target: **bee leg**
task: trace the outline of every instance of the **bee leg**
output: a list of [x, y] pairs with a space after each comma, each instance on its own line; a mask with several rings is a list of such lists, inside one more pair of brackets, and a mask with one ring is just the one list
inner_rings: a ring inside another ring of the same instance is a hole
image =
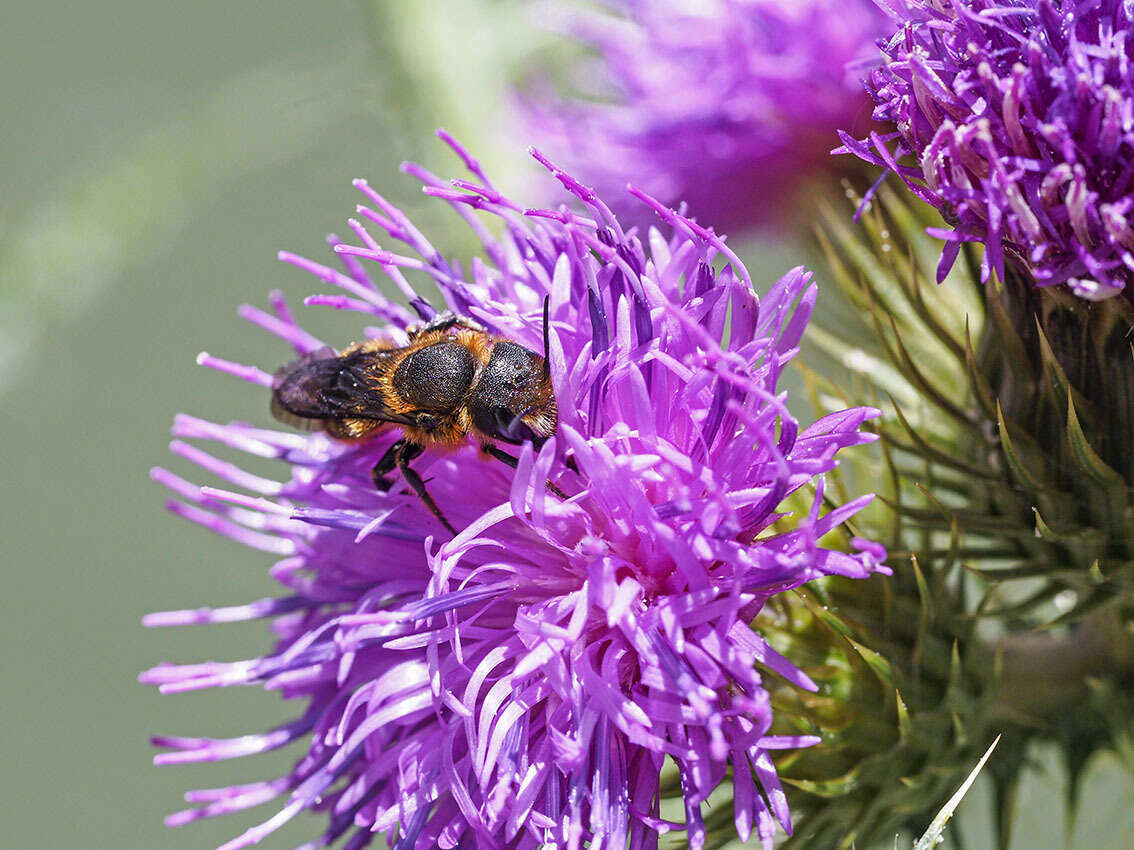
[[425, 483], [419, 474], [408, 465], [424, 451], [422, 447], [407, 440], [400, 440], [398, 444], [399, 448], [394, 457], [394, 461], [402, 473], [403, 477], [425, 505], [453, 536], [457, 536], [457, 531], [447, 519], [428, 492]]
[[[510, 466], [515, 470], [518, 466], [518, 459], [492, 444], [484, 444], [481, 447], [486, 453]], [[547, 488], [561, 500], [566, 500], [568, 497], [564, 491], [548, 479], [546, 483]]]
[[371, 471], [372, 479], [377, 490], [384, 493], [389, 491], [394, 482], [388, 477], [395, 467], [398, 453], [402, 451], [406, 442], [404, 439], [395, 442], [391, 445], [374, 466]]

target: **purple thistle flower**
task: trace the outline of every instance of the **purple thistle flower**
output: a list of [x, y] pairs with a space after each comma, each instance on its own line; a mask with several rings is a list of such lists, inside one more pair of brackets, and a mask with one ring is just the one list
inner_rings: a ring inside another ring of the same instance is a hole
[[[453, 540], [400, 480], [389, 493], [377, 492], [368, 471], [398, 434], [359, 444], [180, 416], [172, 449], [234, 489], [198, 488], [159, 468], [153, 476], [176, 492], [175, 513], [280, 559], [270, 572], [287, 594], [241, 606], [160, 613], [145, 619], [151, 627], [272, 617], [278, 643], [270, 655], [239, 662], [157, 666], [141, 677], [166, 693], [254, 683], [307, 702], [301, 717], [268, 732], [228, 739], [157, 737], [160, 764], [219, 760], [303, 742], [306, 752], [289, 774], [274, 780], [188, 794], [197, 807], [168, 818], [172, 826], [286, 797], [277, 815], [225, 845], [225, 850], [250, 846], [304, 809], [326, 810], [331, 823], [310, 849], [349, 834], [344, 847], [358, 849], [383, 832], [394, 847], [656, 847], [659, 833], [684, 827], [694, 848], [706, 840], [701, 808], [711, 791], [732, 775], [737, 833], [771, 846], [776, 821], [790, 831], [790, 816], [770, 752], [815, 743], [818, 737], [770, 735], [772, 715], [756, 664], [810, 690], [815, 685], [749, 626], [769, 597], [820, 576], [886, 573], [881, 546], [856, 539], [857, 555], [825, 549], [818, 541], [871, 500], [867, 495], [822, 515], [823, 482], [840, 449], [872, 440], [858, 428], [878, 411], [855, 407], [800, 429], [775, 383], [799, 344], [817, 292], [807, 272], [793, 269], [758, 300], [744, 267], [718, 237], [633, 189], [673, 232], [669, 239], [652, 229], [646, 244], [624, 230], [594, 193], [535, 154], [587, 210], [527, 210], [499, 195], [471, 157], [443, 133], [475, 178], [445, 183], [414, 164], [403, 167], [463, 217], [485, 250], [464, 269], [441, 256], [403, 214], [363, 182], [357, 247], [331, 239], [345, 271], [284, 253], [281, 257], [346, 293], [308, 297], [382, 323], [366, 332], [402, 341], [414, 314], [384, 297], [359, 261], [375, 261], [422, 318], [434, 312], [406, 275], [432, 280], [447, 306], [526, 346], [542, 347], [542, 299], [550, 296], [552, 377], [560, 409], [559, 433], [537, 453], [525, 445], [516, 470], [480, 457], [474, 447], [419, 459], [431, 493], [460, 532]], [[290, 464], [288, 481], [264, 480], [182, 441], [206, 440]], [[278, 294], [272, 315], [245, 306], [243, 315], [305, 354], [323, 345], [300, 328]], [[684, 799], [684, 825], [662, 819], [658, 787], [666, 759], [677, 767]], [[201, 362], [250, 381], [267, 394], [269, 374], [202, 354]], [[800, 517], [783, 513], [782, 500], [814, 481], [810, 510]], [[403, 245], [400, 253], [381, 248], [371, 229]], [[547, 491], [549, 478], [571, 496], [564, 502]], [[491, 228], [476, 210], [498, 217]]]
[[[947, 241], [937, 277], [943, 279], [965, 241], [985, 243], [984, 278], [993, 268], [1003, 280], [1005, 252], [1029, 271], [1039, 287], [1067, 283], [1078, 296], [1096, 301], [1124, 290], [1134, 267], [1134, 82], [1130, 4], [1113, 0], [880, 0], [901, 28], [882, 45], [888, 62], [871, 74], [876, 119], [895, 123], [898, 132], [857, 141], [843, 132], [844, 147], [839, 149], [898, 173], [914, 194], [940, 209], [953, 230], [930, 231]], [[917, 166], [899, 164], [907, 154], [917, 157]], [[886, 145], [898, 139], [893, 153]]]
[[[593, 90], [593, 99], [565, 101], [543, 93], [524, 98], [524, 113], [530, 130], [546, 149], [564, 157], [572, 169], [613, 197], [622, 198], [627, 178], [665, 203], [686, 202], [693, 213], [720, 228], [757, 224], [777, 226], [785, 220], [782, 199], [794, 197], [807, 178], [832, 167], [829, 154], [837, 130], [866, 115], [868, 101], [856, 76], [847, 66], [874, 55], [874, 42], [885, 33], [886, 18], [867, 0], [711, 0], [707, 2], [610, 0], [610, 14], [573, 14], [569, 25], [579, 38], [600, 53], [584, 86]], [[641, 210], [620, 202], [618, 212], [640, 216]]]

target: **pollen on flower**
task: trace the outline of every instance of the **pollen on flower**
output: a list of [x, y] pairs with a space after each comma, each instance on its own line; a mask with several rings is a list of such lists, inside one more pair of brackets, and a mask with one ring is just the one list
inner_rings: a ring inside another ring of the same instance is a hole
[[[294, 745], [303, 752], [281, 778], [187, 795], [195, 807], [169, 817], [174, 826], [283, 798], [276, 815], [225, 844], [224, 850], [251, 846], [304, 810], [326, 811], [329, 825], [312, 845], [360, 848], [381, 832], [396, 847], [649, 847], [660, 832], [683, 827], [693, 848], [707, 842], [703, 810], [710, 793], [731, 775], [737, 834], [770, 848], [778, 826], [790, 832], [790, 813], [771, 758], [772, 750], [815, 744], [815, 736], [775, 736], [764, 674], [813, 690], [810, 679], [770, 647], [750, 624], [768, 598], [821, 576], [886, 573], [881, 546], [855, 538], [851, 555], [817, 543], [871, 500], [867, 495], [824, 513], [823, 473], [834, 468], [838, 451], [873, 439], [859, 429], [873, 408], [841, 410], [804, 427], [792, 416], [777, 379], [796, 352], [817, 294], [806, 271], [793, 269], [758, 298], [747, 272], [719, 237], [636, 191], [662, 220], [643, 240], [625, 230], [593, 192], [549, 164], [577, 206], [529, 210], [499, 195], [466, 150], [443, 134], [473, 177], [448, 184], [412, 163], [404, 169], [460, 214], [483, 244], [483, 253], [464, 266], [440, 255], [404, 214], [366, 184], [353, 244], [331, 239], [342, 269], [285, 254], [281, 258], [346, 293], [342, 307], [359, 315], [344, 340], [375, 321], [394, 336], [439, 311], [405, 276], [408, 268], [431, 278], [445, 307], [533, 350], [542, 348], [543, 299], [549, 298], [551, 374], [560, 414], [558, 433], [537, 451], [526, 444], [514, 469], [482, 460], [475, 447], [421, 457], [419, 469], [459, 534], [450, 539], [404, 483], [376, 491], [369, 470], [398, 435], [384, 431], [365, 443], [342, 444], [325, 437], [179, 416], [174, 451], [221, 482], [200, 488], [162, 469], [153, 476], [175, 493], [174, 512], [278, 560], [270, 569], [283, 594], [251, 604], [151, 614], [147, 626], [272, 618], [277, 644], [267, 655], [229, 663], [161, 664], [141, 676], [167, 693], [253, 683], [306, 703], [300, 717], [266, 732], [229, 739], [158, 737], [160, 764], [209, 761]], [[324, 345], [300, 328], [283, 297], [272, 295], [272, 313], [243, 307], [242, 314], [304, 355]], [[281, 462], [282, 481], [256, 476], [195, 446], [208, 441]], [[685, 821], [675, 825], [661, 817], [662, 763], [677, 766]], [[263, 388], [265, 372], [206, 356], [205, 363]], [[387, 298], [362, 263], [371, 260], [411, 309]], [[784, 516], [782, 502], [794, 492], [811, 506], [798, 516]]]

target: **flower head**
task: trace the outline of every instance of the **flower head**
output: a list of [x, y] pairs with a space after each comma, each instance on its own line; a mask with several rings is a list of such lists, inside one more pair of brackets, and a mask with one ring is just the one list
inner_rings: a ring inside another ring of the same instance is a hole
[[[380, 831], [397, 847], [648, 847], [667, 829], [685, 827], [693, 847], [705, 842], [701, 808], [710, 792], [731, 774], [737, 831], [770, 845], [777, 821], [790, 830], [789, 812], [769, 753], [816, 742], [815, 737], [770, 735], [771, 709], [756, 664], [807, 689], [812, 682], [768, 646], [750, 624], [769, 597], [823, 575], [869, 576], [885, 555], [876, 544], [856, 540], [857, 555], [825, 549], [818, 541], [870, 500], [865, 496], [822, 515], [823, 479], [840, 449], [870, 440], [858, 427], [878, 411], [856, 407], [800, 429], [775, 384], [804, 331], [817, 289], [797, 268], [758, 300], [744, 267], [718, 237], [635, 191], [672, 232], [651, 231], [646, 244], [623, 229], [593, 192], [544, 161], [586, 211], [523, 209], [497, 193], [471, 156], [452, 142], [475, 179], [444, 183], [416, 165], [405, 166], [432, 195], [450, 203], [483, 242], [483, 254], [463, 267], [441, 256], [404, 215], [364, 183], [357, 247], [332, 240], [345, 271], [286, 254], [281, 257], [346, 292], [306, 299], [354, 311], [394, 341], [403, 341], [413, 313], [383, 296], [359, 261], [374, 261], [422, 319], [434, 314], [409, 277], [433, 281], [448, 307], [534, 350], [542, 346], [542, 303], [549, 297], [551, 372], [560, 412], [558, 433], [537, 452], [525, 445], [516, 469], [480, 457], [475, 447], [418, 459], [432, 495], [460, 532], [453, 539], [403, 484], [378, 493], [369, 472], [397, 434], [350, 446], [311, 436], [179, 417], [177, 437], [210, 440], [291, 465], [285, 482], [256, 477], [180, 441], [173, 449], [237, 489], [197, 488], [161, 469], [154, 475], [178, 494], [173, 510], [226, 536], [282, 558], [271, 570], [286, 595], [241, 606], [151, 615], [150, 626], [275, 617], [276, 648], [266, 656], [230, 663], [160, 665], [142, 676], [167, 692], [256, 683], [307, 703], [300, 718], [268, 732], [227, 740], [162, 737], [158, 763], [212, 761], [304, 741], [306, 752], [290, 773], [280, 779], [189, 794], [201, 807], [171, 816], [176, 825], [290, 795], [277, 815], [226, 845], [227, 850], [250, 845], [305, 808], [330, 811], [330, 823], [316, 847], [351, 832], [346, 847], [361, 847]], [[246, 307], [245, 316], [305, 353], [320, 347], [276, 296], [274, 316]], [[661, 818], [659, 782], [665, 760], [676, 766], [685, 806], [684, 825]], [[202, 354], [202, 361], [267, 388], [269, 374]], [[798, 518], [785, 515], [782, 500], [815, 481], [811, 508]], [[402, 254], [382, 248], [371, 230], [403, 244]], [[498, 217], [495, 231], [477, 211]]]
[[[832, 166], [828, 155], [837, 130], [864, 113], [868, 102], [856, 77], [846, 66], [871, 55], [873, 42], [885, 32], [885, 19], [869, 0], [711, 0], [707, 2], [619, 0], [610, 4], [617, 14], [575, 15], [572, 28], [601, 54], [591, 69], [595, 99], [564, 102], [554, 97], [529, 97], [525, 105], [530, 129], [547, 149], [566, 158], [573, 170], [614, 198], [622, 198], [627, 178], [667, 204], [685, 201], [696, 216], [719, 227], [778, 224], [784, 217], [783, 197], [791, 197], [810, 176]], [[631, 216], [642, 212], [620, 202], [616, 209]]]
[[[913, 193], [942, 210], [953, 230], [934, 233], [947, 240], [938, 276], [943, 278], [966, 240], [986, 244], [984, 275], [994, 268], [1003, 279], [1005, 252], [1029, 271], [1038, 287], [1066, 283], [1079, 295], [1094, 301], [1122, 291], [1134, 270], [1134, 87], [1130, 3], [1117, 0], [900, 0], [886, 3], [900, 28], [882, 47], [888, 61], [871, 76], [876, 119], [896, 123], [896, 135], [874, 135], [860, 142], [843, 133], [843, 149], [899, 173]], [[904, 155], [916, 156], [917, 166], [899, 164]], [[890, 153], [886, 144], [897, 138], [897, 149]]]

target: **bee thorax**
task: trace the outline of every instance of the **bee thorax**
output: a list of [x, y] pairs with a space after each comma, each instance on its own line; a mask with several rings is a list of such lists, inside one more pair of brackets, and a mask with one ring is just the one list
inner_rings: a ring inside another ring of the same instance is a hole
[[471, 385], [476, 371], [476, 364], [466, 348], [457, 342], [440, 342], [412, 352], [403, 359], [392, 376], [392, 386], [404, 403], [416, 409], [433, 413], [449, 413], [461, 404]]

